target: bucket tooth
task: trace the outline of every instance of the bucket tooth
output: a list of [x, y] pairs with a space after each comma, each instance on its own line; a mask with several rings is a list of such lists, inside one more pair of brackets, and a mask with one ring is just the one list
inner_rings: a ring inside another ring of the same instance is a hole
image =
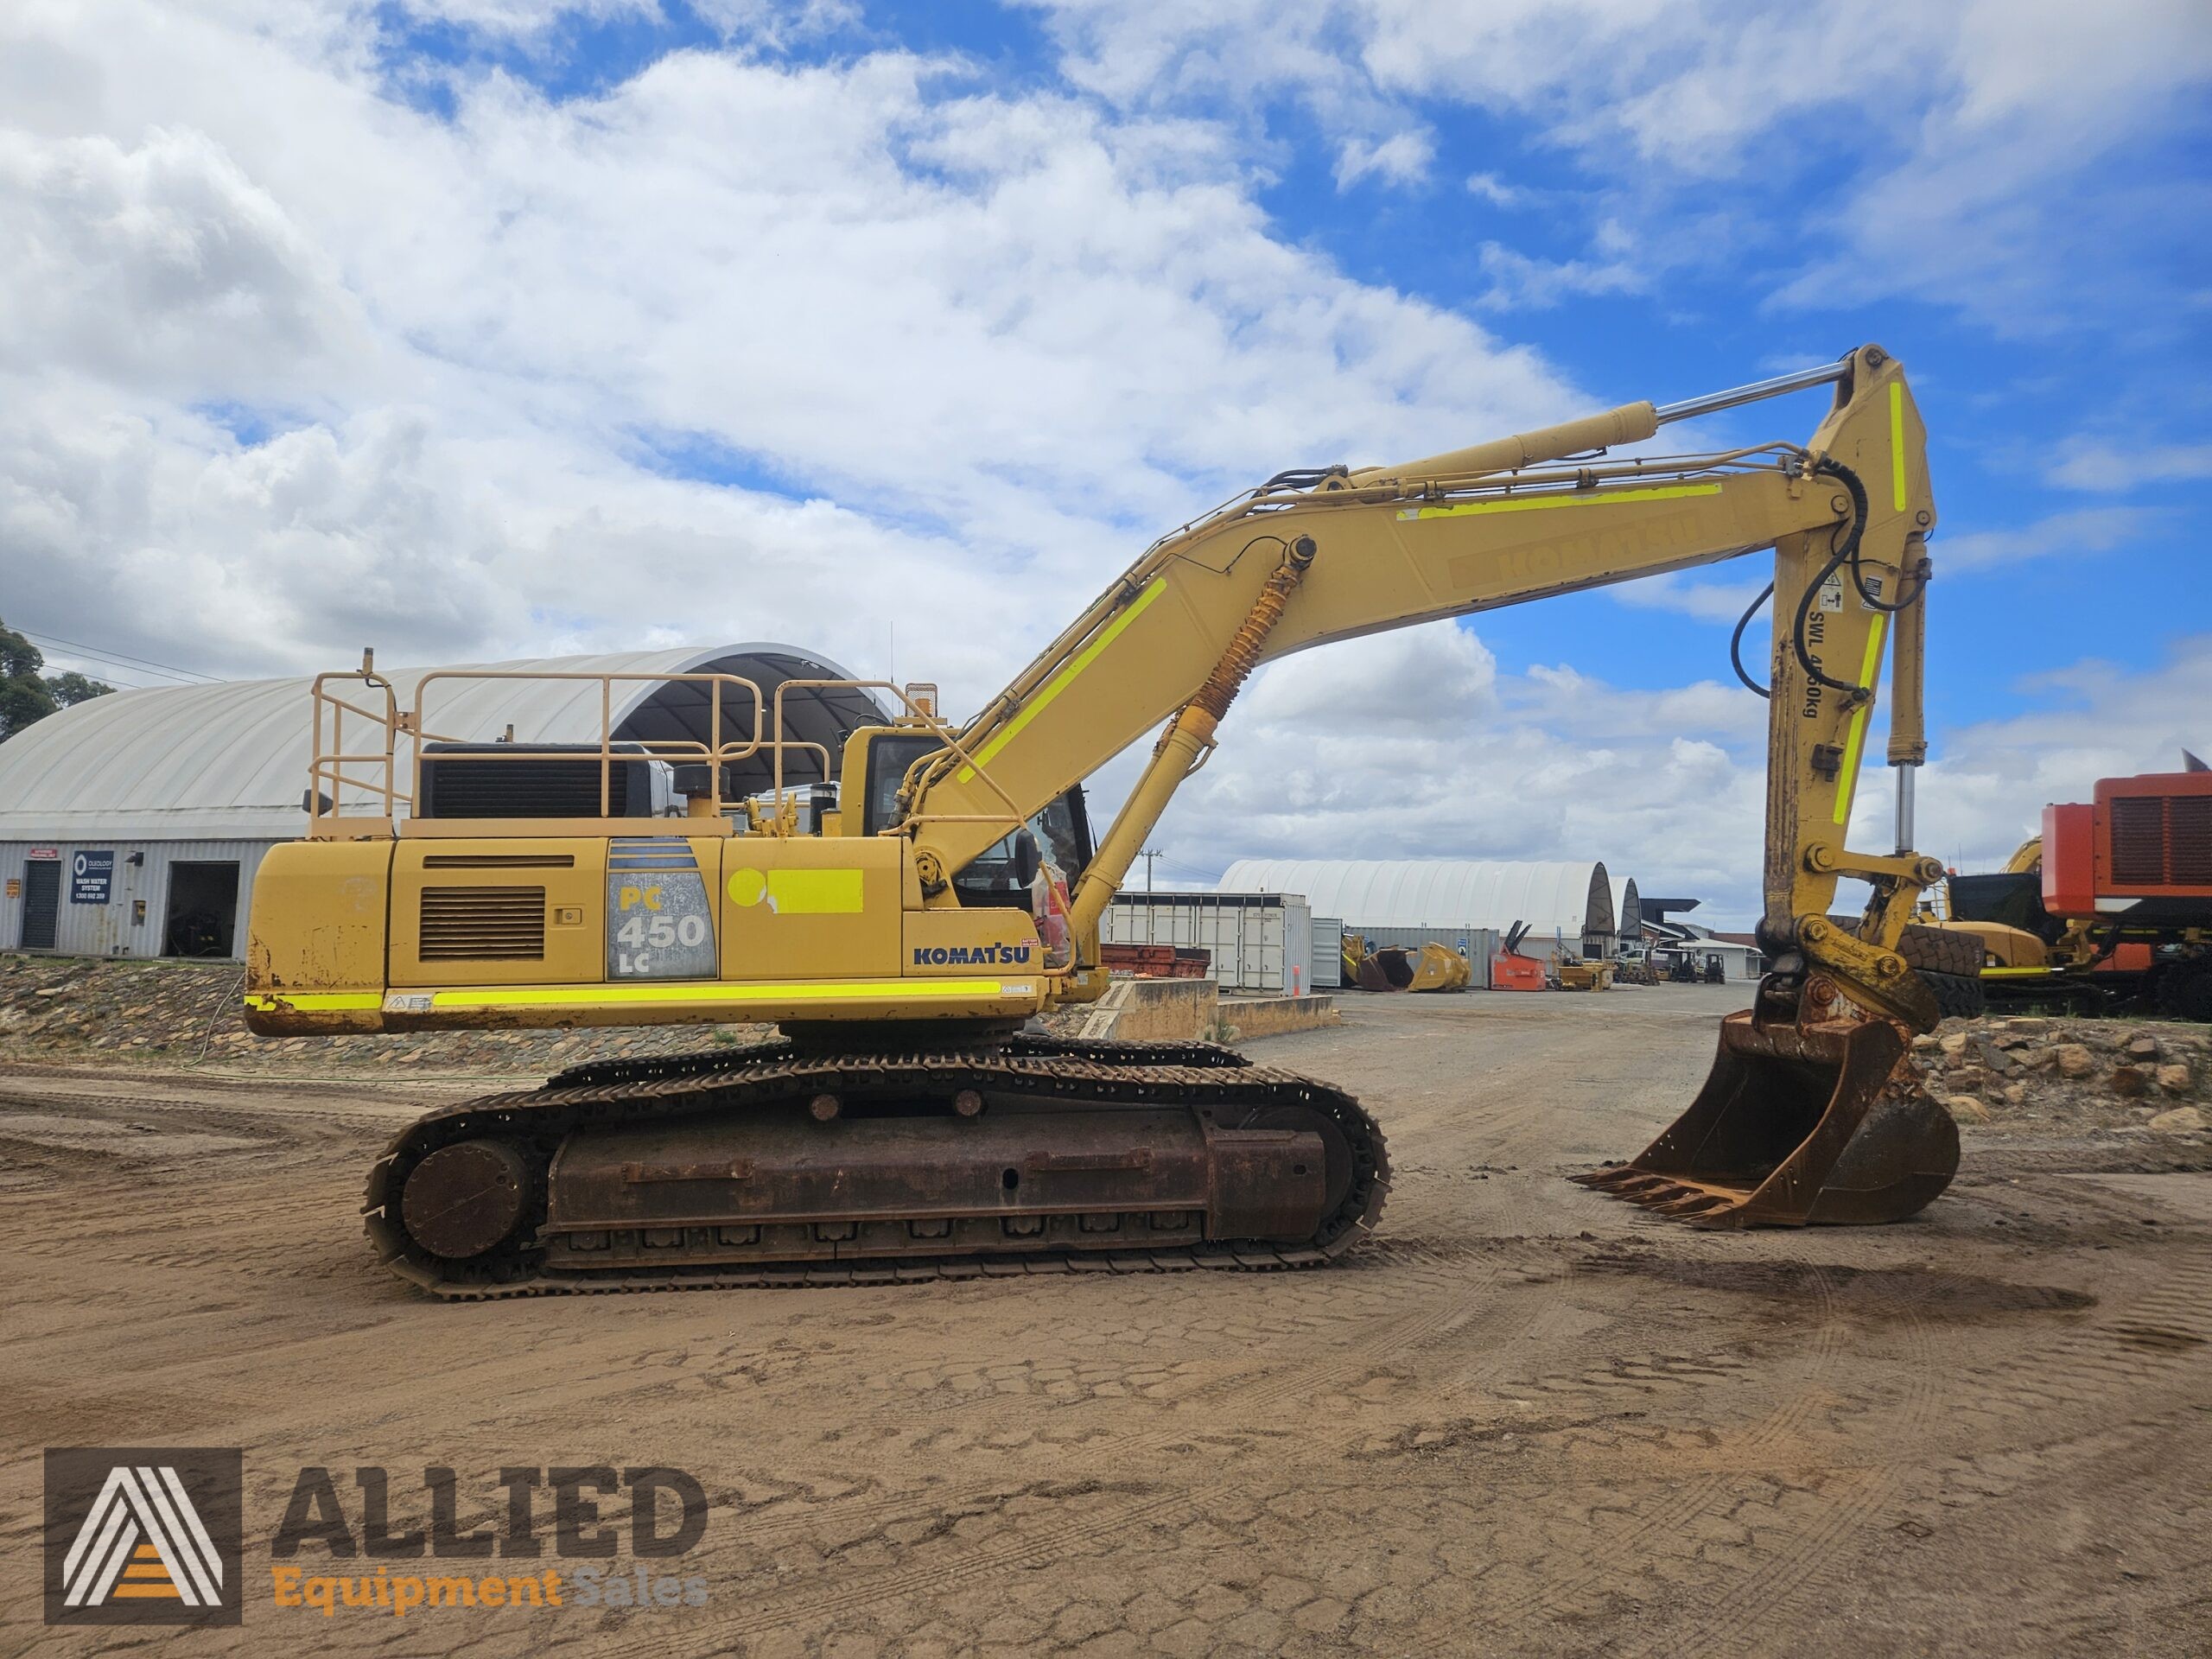
[[1878, 1018], [1759, 1026], [1747, 1011], [1724, 1019], [1713, 1070], [1692, 1105], [1634, 1160], [1572, 1178], [1604, 1194], [1700, 1227], [1886, 1223], [1910, 1217], [1942, 1192], [1957, 1170], [1958, 1142], [1955, 1122], [1925, 1092], [1904, 1059], [1905, 1035], [1895, 1023]]

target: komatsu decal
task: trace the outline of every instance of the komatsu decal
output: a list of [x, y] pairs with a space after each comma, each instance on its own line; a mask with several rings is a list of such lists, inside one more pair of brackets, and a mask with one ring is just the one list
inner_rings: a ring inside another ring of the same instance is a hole
[[1034, 945], [1025, 944], [995, 944], [971, 946], [915, 947], [912, 951], [912, 963], [917, 966], [974, 965], [1027, 965], [1031, 961]]

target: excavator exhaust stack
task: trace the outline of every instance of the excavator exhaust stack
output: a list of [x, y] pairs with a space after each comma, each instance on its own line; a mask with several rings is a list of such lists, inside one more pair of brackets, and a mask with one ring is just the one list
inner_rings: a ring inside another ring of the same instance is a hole
[[1720, 1228], [1890, 1223], [1914, 1216], [1946, 1189], [1956, 1171], [1961, 1147], [1953, 1119], [1923, 1091], [1905, 1058], [1906, 1035], [1897, 1023], [1877, 1016], [1762, 1024], [1749, 1010], [1724, 1019], [1714, 1066], [1692, 1106], [1633, 1161], [1571, 1178], [1598, 1191], [1698, 1226]]

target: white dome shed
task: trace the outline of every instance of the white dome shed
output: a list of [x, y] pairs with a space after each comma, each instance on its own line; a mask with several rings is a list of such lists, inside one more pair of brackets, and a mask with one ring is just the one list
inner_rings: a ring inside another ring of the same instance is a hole
[[1589, 956], [1608, 953], [1617, 930], [1612, 885], [1601, 861], [1536, 862], [1454, 860], [1380, 861], [1247, 859], [1232, 862], [1219, 885], [1223, 892], [1301, 894], [1314, 914], [1341, 918], [1349, 928], [1468, 927], [1493, 930], [1502, 935], [1516, 923], [1527, 923], [1531, 946], [1560, 942]]

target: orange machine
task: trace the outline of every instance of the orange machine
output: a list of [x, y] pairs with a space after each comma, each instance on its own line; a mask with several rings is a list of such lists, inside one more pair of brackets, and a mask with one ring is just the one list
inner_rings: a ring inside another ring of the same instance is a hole
[[2161, 1010], [2187, 1018], [2212, 1021], [2212, 771], [2196, 770], [2099, 780], [2092, 804], [2053, 804], [2044, 808], [2041, 874], [2043, 907], [2053, 918], [2084, 925], [2105, 961], [2148, 969], [2151, 993]]
[[1506, 934], [1491, 963], [1491, 983], [1492, 990], [1540, 991], [1546, 988], [1546, 976], [1541, 960], [1520, 954], [1517, 949], [1528, 932], [1528, 924], [1517, 922]]

